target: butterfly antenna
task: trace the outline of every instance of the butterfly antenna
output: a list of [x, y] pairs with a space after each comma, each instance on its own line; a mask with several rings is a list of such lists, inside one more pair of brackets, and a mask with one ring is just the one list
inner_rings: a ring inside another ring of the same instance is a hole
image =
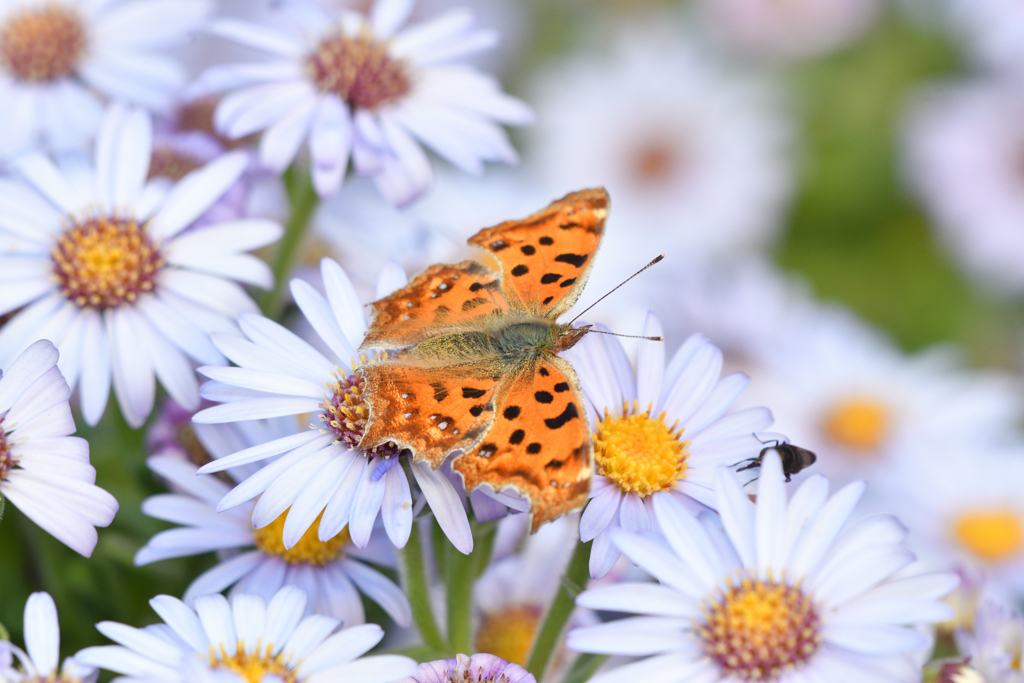
[[615, 291], [640, 274], [652, 266], [659, 262], [664, 258], [664, 254], [661, 254], [635, 273], [608, 292], [602, 296], [572, 319], [568, 324], [570, 325], [592, 308], [602, 301]]
[[615, 333], [613, 332], [590, 328], [589, 333], [596, 333], [627, 338], [634, 338], [655, 341], [664, 341], [663, 336], [648, 336], [628, 335]]

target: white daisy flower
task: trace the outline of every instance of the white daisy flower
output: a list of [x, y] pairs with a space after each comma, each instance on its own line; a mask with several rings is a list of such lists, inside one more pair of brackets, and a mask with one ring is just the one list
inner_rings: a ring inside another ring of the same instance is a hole
[[23, 625], [25, 644], [25, 651], [10, 643], [4, 643], [0, 650], [6, 649], [8, 654], [14, 656], [6, 659], [0, 652], [0, 681], [7, 683], [94, 683], [99, 671], [93, 667], [77, 663], [73, 657], [65, 659], [62, 666], [59, 658], [60, 630], [56, 606], [51, 596], [44, 592], [31, 593], [25, 605]]
[[[475, 649], [519, 665], [525, 666], [545, 614], [558, 590], [576, 544], [578, 525], [576, 519], [563, 517], [539, 529], [537, 533], [523, 538], [528, 530], [526, 514], [506, 518], [500, 525], [517, 527], [522, 545], [518, 552], [493, 560], [479, 577], [474, 587], [474, 603], [479, 609], [479, 618], [475, 631]], [[571, 625], [593, 624], [596, 620], [589, 610], [577, 609], [571, 618]], [[570, 657], [556, 657], [558, 669], [563, 673], [572, 662]]]
[[200, 663], [216, 672], [235, 672], [248, 681], [287, 681], [291, 683], [331, 683], [342, 680], [358, 683], [388, 683], [400, 681], [416, 671], [416, 661], [399, 655], [361, 656], [381, 640], [384, 632], [379, 625], [369, 624], [340, 629], [338, 620], [319, 614], [304, 617], [307, 596], [299, 589], [285, 586], [268, 602], [258, 595], [238, 594], [230, 602], [220, 594], [197, 597], [194, 610], [178, 599], [165, 595], [156, 596], [149, 603], [165, 623], [140, 629], [114, 622], [101, 622], [96, 626], [101, 633], [119, 644], [86, 648], [75, 656], [79, 661], [125, 675], [124, 681], [180, 683], [190, 683], [183, 670], [186, 665]]
[[118, 509], [118, 503], [110, 494], [95, 485], [96, 472], [89, 462], [89, 443], [74, 435], [75, 425], [68, 402], [71, 391], [58, 367], [58, 352], [51, 342], [42, 339], [31, 345], [7, 366], [0, 381], [0, 498], [5, 499], [50, 534], [83, 556], [90, 557], [97, 543], [96, 527], [109, 525]]
[[539, 116], [529, 149], [531, 163], [551, 197], [579, 187], [605, 186], [614, 200], [615, 222], [629, 229], [607, 231], [603, 239], [602, 257], [591, 275], [589, 290], [605, 292], [660, 252], [665, 252], [667, 265], [644, 274], [646, 286], [632, 296], [673, 291], [674, 270], [716, 256], [770, 244], [778, 233], [794, 182], [791, 142], [795, 129], [771, 83], [730, 72], [680, 36], [647, 26], [622, 36], [609, 58], [580, 57], [540, 75], [533, 99]]
[[233, 318], [243, 312], [259, 310], [239, 283], [269, 288], [274, 280], [267, 264], [244, 252], [273, 243], [283, 232], [278, 224], [265, 220], [239, 220], [186, 231], [243, 173], [248, 162], [245, 153], [228, 153], [172, 184], [146, 179], [151, 159], [151, 122], [144, 112], [115, 105], [108, 110], [97, 141], [94, 166], [77, 161], [58, 167], [40, 153], [21, 158], [15, 165], [25, 181], [0, 179], [0, 263], [0, 315], [20, 310], [0, 329], [0, 367], [37, 338], [52, 339], [61, 351], [60, 367], [72, 388], [79, 385], [83, 417], [91, 426], [98, 422], [106, 407], [111, 383], [128, 424], [139, 427], [153, 408], [156, 377], [177, 403], [192, 409], [199, 407], [198, 383], [189, 358], [208, 365], [226, 362], [207, 337], [212, 330], [236, 330]]
[[[281, 456], [233, 489], [217, 506], [223, 512], [259, 495], [252, 514], [252, 526], [261, 530], [288, 511], [283, 532], [284, 548], [293, 548], [319, 518], [318, 539], [328, 542], [347, 526], [354, 545], [365, 548], [379, 512], [388, 536], [397, 547], [404, 547], [412, 530], [413, 510], [411, 489], [396, 445], [388, 443], [365, 452], [358, 448], [369, 412], [361, 397], [363, 381], [359, 366], [371, 360], [357, 352], [367, 328], [365, 309], [344, 271], [335, 261], [325, 258], [320, 265], [326, 298], [303, 280], [291, 280], [291, 292], [302, 314], [326, 346], [327, 356], [287, 329], [260, 315], [245, 314], [238, 321], [245, 338], [216, 332], [212, 337], [214, 345], [238, 367], [204, 367], [199, 370], [213, 381], [203, 386], [203, 397], [222, 403], [195, 414], [195, 423], [224, 423], [295, 415], [310, 427], [294, 434], [245, 449], [200, 468], [203, 474]], [[414, 477], [444, 533], [461, 552], [470, 553], [474, 544], [462, 495], [441, 470], [432, 470], [426, 461], [409, 465]], [[381, 271], [377, 293], [378, 299], [406, 283], [405, 273], [395, 263]]]
[[828, 498], [828, 480], [819, 475], [810, 476], [788, 500], [780, 460], [774, 451], [765, 455], [755, 503], [751, 502], [736, 475], [721, 467], [714, 476], [719, 517], [708, 511], [695, 518], [676, 498], [664, 496], [654, 499], [667, 543], [618, 530], [613, 538], [625, 554], [662, 584], [621, 584], [585, 591], [576, 602], [589, 608], [642, 615], [571, 631], [568, 646], [576, 651], [637, 656], [644, 658], [591, 678], [594, 683], [626, 682], [659, 675], [675, 681], [762, 681], [780, 683], [812, 681], [907, 681], [920, 679], [919, 651], [931, 645], [921, 626], [948, 619], [953, 611], [939, 600], [957, 585], [952, 574], [918, 574], [909, 569], [915, 556], [901, 543], [906, 530], [892, 516], [880, 515], [849, 523], [864, 483], [851, 484]]
[[1024, 679], [1024, 620], [1019, 613], [997, 602], [988, 601], [979, 606], [971, 631], [963, 630], [957, 633], [956, 642], [960, 654], [968, 658], [971, 667], [978, 675], [977, 683], [1021, 683]]
[[[908, 356], [875, 330], [849, 315], [820, 317], [814, 324], [792, 330], [790, 343], [776, 350], [772, 358], [760, 365], [757, 380], [745, 400], [772, 406], [777, 428], [786, 434], [800, 434], [798, 445], [820, 454], [815, 468], [842, 484], [864, 478], [873, 483], [889, 478], [888, 471], [915, 443], [939, 439], [980, 448], [1012, 440], [1023, 409], [1014, 378], [1006, 373], [966, 370], [949, 349], [937, 348]], [[876, 499], [882, 490], [873, 486], [868, 495]]]
[[[189, 556], [215, 551], [240, 551], [222, 555], [220, 562], [196, 578], [184, 593], [183, 600], [191, 606], [197, 596], [220, 592], [230, 587], [229, 597], [239, 593], [251, 593], [270, 599], [284, 585], [294, 585], [307, 593], [309, 611], [335, 617], [348, 626], [365, 623], [361, 592], [377, 603], [402, 627], [411, 624], [411, 608], [402, 590], [385, 576], [359, 559], [393, 564], [393, 548], [378, 533], [365, 551], [352, 545], [347, 529], [325, 542], [316, 538], [316, 530], [311, 527], [293, 547], [286, 549], [283, 542], [284, 513], [269, 525], [257, 530], [250, 523], [254, 504], [250, 502], [219, 514], [215, 505], [232, 489], [228, 484], [214, 477], [196, 477], [197, 467], [171, 455], [151, 457], [146, 461], [150, 469], [182, 493], [153, 495], [143, 502], [142, 510], [147, 515], [183, 526], [155, 534], [135, 555], [135, 565], [140, 566], [168, 558]], [[217, 429], [224, 426], [203, 425]]]
[[970, 53], [982, 64], [1020, 73], [1024, 66], [1024, 8], [1014, 0], [946, 0], [941, 6], [946, 13], [951, 30], [962, 37]]
[[280, 171], [289, 165], [308, 136], [314, 186], [322, 197], [339, 190], [351, 156], [355, 173], [372, 177], [385, 198], [400, 206], [415, 200], [430, 184], [433, 172], [421, 143], [466, 172], [479, 176], [486, 161], [515, 163], [518, 157], [497, 122], [521, 126], [532, 122], [532, 113], [523, 103], [503, 93], [497, 81], [462, 62], [468, 56], [493, 47], [497, 33], [475, 28], [472, 14], [454, 10], [431, 20], [402, 30], [415, 3], [407, 0], [376, 0], [368, 16], [346, 10], [332, 15], [310, 4], [285, 6], [270, 27], [223, 18], [210, 28], [222, 36], [269, 54], [267, 61], [214, 66], [188, 90], [193, 95], [229, 91], [216, 110], [215, 125], [230, 139], [261, 131], [260, 158], [267, 167]]
[[1024, 597], [1024, 501], [1019, 494], [1024, 487], [1024, 454], [1019, 447], [1009, 451], [996, 451], [972, 445], [968, 442], [949, 443], [939, 439], [906, 446], [904, 457], [879, 480], [882, 501], [910, 526], [912, 545], [923, 559], [944, 567], [954, 568], [961, 566], [984, 577], [984, 595], [1003, 599]]
[[[619, 341], [606, 335], [590, 334], [565, 354], [576, 368], [587, 400], [588, 422], [594, 426], [595, 473], [590, 500], [579, 523], [582, 541], [594, 540], [589, 563], [592, 578], [604, 577], [621, 554], [611, 541], [611, 534], [618, 526], [634, 532], [650, 532], [661, 526], [653, 501], [662, 497], [678, 498], [694, 508], [715, 507], [714, 472], [719, 465], [732, 465], [756, 456], [764, 447], [755, 436], [778, 438], [761, 432], [772, 424], [772, 413], [765, 407], [729, 412], [750, 381], [742, 372], [720, 377], [723, 363], [722, 352], [701, 335], [692, 335], [678, 350], [666, 369], [664, 342], [645, 341], [641, 344], [635, 374]], [[661, 323], [654, 314], [649, 312], [643, 336], [661, 336]]]
[[772, 0], [703, 0], [702, 8], [715, 29], [729, 42], [752, 56], [788, 60], [818, 56], [844, 46], [862, 35], [876, 17], [881, 6], [880, 0], [798, 0], [779, 3]]
[[1024, 290], [1024, 238], [1016, 228], [1024, 218], [1024, 180], [1021, 176], [1019, 150], [1024, 141], [1024, 94], [1016, 83], [983, 81], [953, 86], [936, 87], [921, 97], [911, 109], [904, 128], [905, 166], [908, 179], [931, 217], [950, 254], [970, 273], [987, 285], [1018, 293]]
[[0, 5], [0, 102], [0, 130], [4, 131], [0, 152], [13, 153], [41, 146], [54, 151], [82, 147], [100, 127], [103, 99], [121, 100], [153, 109], [165, 109], [185, 80], [184, 70], [170, 57], [160, 53], [161, 49], [181, 43], [207, 16], [211, 6], [207, 0], [125, 0], [118, 2], [84, 2], [80, 0], [4, 0]]
[[404, 683], [536, 683], [536, 678], [519, 664], [511, 663], [493, 654], [478, 653], [470, 656], [459, 654], [453, 658], [420, 664], [416, 674]]

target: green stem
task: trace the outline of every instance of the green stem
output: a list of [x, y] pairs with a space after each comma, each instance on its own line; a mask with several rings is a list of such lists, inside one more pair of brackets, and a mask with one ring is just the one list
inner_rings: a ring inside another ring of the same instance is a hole
[[583, 683], [589, 680], [600, 666], [608, 659], [609, 655], [603, 654], [601, 655], [589, 653], [585, 653], [578, 656], [572, 667], [561, 683]]
[[427, 647], [432, 650], [446, 652], [448, 649], [447, 644], [439, 629], [430, 603], [429, 586], [426, 566], [419, 526], [415, 524], [406, 545], [400, 552], [401, 557], [400, 570], [402, 583], [410, 602], [414, 621]]
[[586, 584], [589, 579], [589, 560], [592, 541], [584, 543], [577, 540], [577, 544], [553, 601], [546, 614], [535, 639], [526, 667], [540, 682], [561, 639], [562, 634], [575, 607], [575, 597]]
[[448, 639], [453, 653], [461, 653], [469, 655], [473, 653], [472, 623], [473, 607], [473, 589], [475, 576], [476, 560], [475, 554], [465, 555], [450, 543], [446, 543], [444, 560], [445, 566], [444, 576], [447, 596], [447, 609]]
[[274, 288], [265, 294], [262, 300], [262, 308], [266, 316], [273, 318], [279, 315], [283, 293], [287, 283], [287, 277], [292, 267], [319, 199], [314, 189], [310, 172], [297, 170], [294, 165], [284, 172], [284, 181], [290, 205], [290, 213], [283, 236], [279, 243], [272, 268], [275, 280]]
[[473, 579], [478, 578], [489, 565], [492, 551], [497, 529], [497, 521], [474, 525], [473, 531], [474, 537], [474, 551], [472, 555], [474, 562]]

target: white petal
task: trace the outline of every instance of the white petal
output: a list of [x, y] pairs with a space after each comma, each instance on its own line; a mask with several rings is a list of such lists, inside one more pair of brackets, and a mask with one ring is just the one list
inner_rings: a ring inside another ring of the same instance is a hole
[[245, 152], [237, 151], [225, 154], [201, 168], [191, 172], [177, 183], [160, 210], [151, 220], [149, 224], [150, 234], [156, 239], [168, 239], [190, 225], [211, 206], [241, 177], [249, 163]]
[[24, 636], [27, 652], [40, 675], [45, 677], [56, 673], [59, 665], [59, 627], [56, 607], [51, 596], [44, 592], [37, 592], [30, 595], [26, 603], [24, 613]]
[[441, 529], [456, 548], [465, 555], [471, 553], [474, 545], [472, 533], [462, 499], [450, 481], [439, 471], [432, 470], [427, 462], [412, 463], [411, 469]]

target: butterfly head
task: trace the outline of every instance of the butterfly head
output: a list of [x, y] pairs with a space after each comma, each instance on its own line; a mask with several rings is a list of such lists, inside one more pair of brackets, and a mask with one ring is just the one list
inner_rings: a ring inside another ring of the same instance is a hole
[[589, 324], [578, 327], [573, 327], [569, 325], [555, 325], [553, 329], [555, 333], [552, 348], [553, 353], [558, 353], [574, 346], [591, 330], [592, 325]]

